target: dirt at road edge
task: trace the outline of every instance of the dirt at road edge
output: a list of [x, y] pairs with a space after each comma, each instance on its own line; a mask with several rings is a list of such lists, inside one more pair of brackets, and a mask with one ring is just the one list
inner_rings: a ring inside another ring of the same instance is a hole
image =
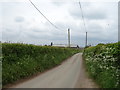
[[100, 88], [90, 77], [88, 74], [88, 72], [87, 72], [84, 59], [82, 57], [79, 57], [83, 59], [80, 60], [82, 60], [80, 68], [81, 68], [80, 71], [81, 69], [79, 78], [76, 83], [75, 88]]

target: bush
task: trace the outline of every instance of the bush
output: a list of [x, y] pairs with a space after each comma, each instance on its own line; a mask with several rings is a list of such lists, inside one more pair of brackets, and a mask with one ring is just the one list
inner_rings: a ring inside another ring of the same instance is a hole
[[76, 53], [80, 51], [76, 49], [64, 48], [62, 48], [46, 46], [39, 46], [24, 44], [19, 44], [11, 43], [13, 44], [7, 43], [3, 43], [2, 46], [2, 79], [2, 84], [5, 85], [11, 83], [12, 83], [18, 80], [32, 75], [38, 72], [42, 72], [59, 64], [68, 57], [71, 56]]
[[87, 69], [90, 74], [96, 81], [101, 87], [106, 88], [117, 88], [119, 87], [120, 89], [120, 42], [112, 44], [98, 44], [97, 46], [93, 47], [86, 48], [84, 51], [84, 54], [83, 55], [86, 62]]

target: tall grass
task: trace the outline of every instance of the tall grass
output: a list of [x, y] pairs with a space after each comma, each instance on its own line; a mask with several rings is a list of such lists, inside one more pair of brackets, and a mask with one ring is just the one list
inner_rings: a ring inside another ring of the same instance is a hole
[[11, 43], [13, 44], [7, 43], [3, 43], [2, 46], [2, 79], [2, 84], [5, 85], [11, 83], [12, 83], [18, 80], [32, 75], [39, 72], [42, 72], [59, 64], [64, 60], [67, 58], [80, 51], [81, 50], [66, 48], [62, 48], [46, 46], [39, 46], [23, 44], [17, 44]]

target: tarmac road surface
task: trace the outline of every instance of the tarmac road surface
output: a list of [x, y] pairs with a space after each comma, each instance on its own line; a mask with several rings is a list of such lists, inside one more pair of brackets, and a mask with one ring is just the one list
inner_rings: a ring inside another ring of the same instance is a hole
[[24, 82], [17, 84], [19, 85], [14, 85], [11, 87], [9, 88], [97, 88], [98, 86], [94, 83], [92, 79], [89, 78], [85, 70], [85, 68], [83, 64], [82, 55], [82, 53], [78, 53], [74, 55], [65, 61], [60, 65], [41, 74], [31, 79]]

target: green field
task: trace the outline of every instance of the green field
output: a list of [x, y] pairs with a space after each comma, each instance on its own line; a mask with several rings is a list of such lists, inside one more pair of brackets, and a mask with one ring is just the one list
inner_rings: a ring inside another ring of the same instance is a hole
[[3, 77], [2, 82], [3, 86], [7, 84], [12, 83], [18, 80], [34, 75], [35, 73], [42, 72], [55, 66], [60, 64], [62, 61], [76, 53], [80, 52], [81, 51], [77, 49], [65, 48], [54, 47], [46, 46], [39, 46], [24, 44], [19, 44], [11, 43], [13, 44], [7, 43], [3, 43], [2, 46], [2, 79]]
[[100, 44], [96, 46], [92, 47], [89, 47], [84, 50], [84, 54], [83, 55], [86, 65], [88, 72], [90, 75], [101, 87], [106, 88], [117, 88], [119, 87], [120, 89], [120, 41], [119, 43], [107, 44]]

